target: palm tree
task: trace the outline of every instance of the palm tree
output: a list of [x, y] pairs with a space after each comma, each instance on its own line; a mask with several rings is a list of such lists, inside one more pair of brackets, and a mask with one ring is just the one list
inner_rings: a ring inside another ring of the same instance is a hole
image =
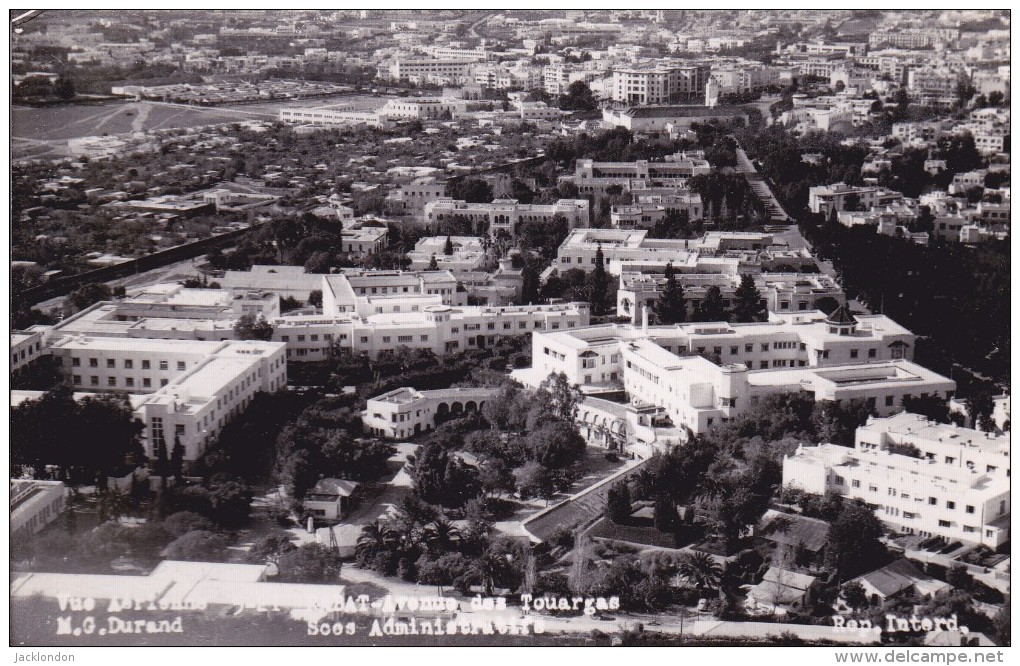
[[448, 521], [442, 518], [437, 518], [427, 525], [425, 529], [425, 538], [429, 549], [435, 553], [441, 554], [452, 550], [456, 543], [460, 541], [460, 533], [457, 527]]
[[379, 553], [394, 547], [397, 541], [395, 532], [377, 520], [364, 526], [355, 546], [355, 553], [359, 566], [364, 566], [368, 563]]
[[685, 553], [678, 565], [678, 575], [694, 585], [699, 591], [716, 589], [722, 579], [722, 568], [713, 557], [703, 552], [698, 551]]

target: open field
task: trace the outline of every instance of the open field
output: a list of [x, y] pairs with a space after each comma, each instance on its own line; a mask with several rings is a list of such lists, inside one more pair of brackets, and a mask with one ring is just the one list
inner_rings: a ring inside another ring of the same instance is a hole
[[368, 95], [337, 95], [289, 101], [279, 101], [223, 107], [203, 107], [151, 101], [127, 102], [110, 102], [92, 105], [72, 105], [37, 108], [16, 105], [12, 107], [11, 122], [12, 152], [15, 159], [63, 157], [67, 155], [67, 143], [69, 139], [86, 136], [113, 135], [163, 129], [184, 128], [246, 120], [276, 120], [280, 108], [293, 106], [310, 107], [353, 102], [358, 110], [371, 110], [384, 106], [387, 97]]

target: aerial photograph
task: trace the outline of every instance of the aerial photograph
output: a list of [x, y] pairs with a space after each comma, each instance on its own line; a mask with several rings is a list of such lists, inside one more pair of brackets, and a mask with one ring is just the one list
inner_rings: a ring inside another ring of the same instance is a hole
[[185, 9], [10, 10], [9, 251], [10, 401], [9, 662], [134, 663], [177, 647], [679, 647], [734, 660], [924, 662], [1003, 663], [1011, 646], [1010, 371], [1010, 10], [577, 9]]

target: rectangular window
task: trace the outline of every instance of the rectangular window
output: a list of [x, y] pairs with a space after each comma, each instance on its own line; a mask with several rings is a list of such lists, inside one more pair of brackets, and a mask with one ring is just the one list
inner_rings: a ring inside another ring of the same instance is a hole
[[133, 360], [125, 360], [124, 363], [124, 368], [127, 369], [133, 369]]
[[949, 528], [951, 525], [950, 521], [944, 520], [940, 520], [938, 521], [939, 527]]
[[850, 352], [850, 358], [855, 359], [859, 358], [858, 357], [858, 350], [856, 349], [851, 349]]
[[143, 360], [142, 363], [142, 369], [145, 370], [151, 369], [151, 364], [149, 360]]
[[73, 366], [71, 367], [80, 367], [81, 363], [80, 362], [80, 358], [74, 357], [72, 357], [71, 361], [72, 361], [71, 365]]
[[94, 386], [98, 386], [99, 384], [99, 377], [97, 376], [90, 376], [90, 385]]
[[89, 367], [94, 368], [98, 367], [98, 359], [94, 358], [90, 358], [89, 361]]
[[182, 371], [186, 370], [186, 362], [182, 361], [178, 361], [176, 365], [178, 371]]
[[855, 488], [860, 488], [861, 484], [859, 479], [853, 479], [851, 485]]
[[894, 397], [890, 395], [885, 397], [885, 406], [889, 407], [893, 406], [894, 398]]
[[108, 369], [112, 369], [116, 367], [115, 363], [115, 359], [107, 359], [106, 362], [106, 366]]
[[749, 353], [753, 351], [753, 344], [746, 344], [745, 347], [745, 352]]
[[116, 377], [108, 377], [108, 386], [113, 387], [117, 386]]
[[946, 504], [946, 508], [951, 510], [956, 508], [955, 507], [955, 502], [953, 501], [947, 501]]
[[74, 384], [80, 384], [82, 383], [80, 375], [73, 375], [72, 379]]
[[142, 383], [144, 388], [150, 388], [151, 386], [151, 379], [149, 378], [143, 378]]
[[966, 513], [970, 514], [974, 514], [975, 512], [975, 507], [970, 505], [966, 505], [965, 509]]
[[159, 363], [159, 369], [165, 371], [169, 369], [169, 365], [167, 360], [161, 360]]
[[129, 387], [134, 387], [134, 379], [129, 377], [130, 378], [126, 378], [126, 386]]

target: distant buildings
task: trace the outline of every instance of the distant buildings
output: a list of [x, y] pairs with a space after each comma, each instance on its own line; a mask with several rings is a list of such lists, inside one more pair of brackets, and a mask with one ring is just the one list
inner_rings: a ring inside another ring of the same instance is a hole
[[866, 502], [881, 520], [897, 532], [983, 545], [995, 549], [1010, 539], [1009, 435], [995, 436], [973, 430], [932, 423], [920, 415], [901, 413], [887, 418], [872, 419], [858, 429], [855, 449], [828, 444], [812, 447], [803, 447], [783, 461], [783, 485], [817, 494], [833, 493]]
[[[603, 124], [609, 127], [623, 127], [634, 132], [647, 133], [681, 132], [689, 129], [692, 124], [708, 122], [713, 119], [726, 120], [741, 120], [746, 124], [749, 114], [740, 107], [731, 107], [719, 106], [712, 108], [704, 106], [632, 106], [624, 109], [603, 108]], [[700, 94], [704, 95], [703, 88]]]
[[830, 185], [811, 187], [809, 191], [808, 207], [812, 213], [819, 213], [827, 217], [836, 212], [853, 209], [867, 211], [875, 207], [897, 202], [903, 198], [902, 194], [882, 187], [858, 186], [851, 186], [844, 183], [837, 183]]
[[390, 127], [389, 119], [382, 114], [374, 111], [357, 111], [353, 104], [342, 104], [313, 108], [308, 107], [282, 108], [279, 112], [279, 120], [284, 122], [334, 127], [353, 126], [365, 126], [383, 129]]

